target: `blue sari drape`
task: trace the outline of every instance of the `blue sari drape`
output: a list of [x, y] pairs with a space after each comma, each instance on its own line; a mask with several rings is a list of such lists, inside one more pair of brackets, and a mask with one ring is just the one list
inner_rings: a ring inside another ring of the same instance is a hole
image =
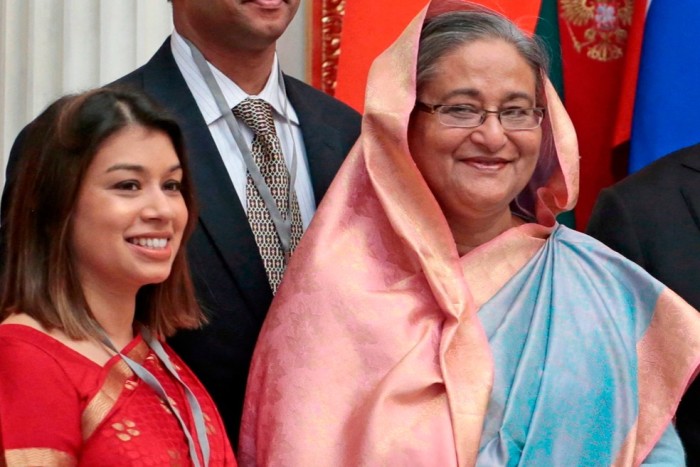
[[[638, 415], [637, 345], [650, 323], [658, 298], [664, 287], [640, 268], [588, 237], [560, 225], [536, 255], [493, 297], [480, 308], [479, 315], [493, 350], [495, 374], [494, 384], [481, 442], [478, 465], [558, 465], [612, 465]], [[659, 461], [667, 465], [684, 465], [683, 449], [671, 425], [646, 461]]]

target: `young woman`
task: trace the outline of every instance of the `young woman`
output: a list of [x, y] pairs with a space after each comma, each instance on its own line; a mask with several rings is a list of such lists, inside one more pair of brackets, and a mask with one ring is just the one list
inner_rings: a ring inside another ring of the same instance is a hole
[[197, 327], [204, 320], [194, 298], [182, 244], [194, 224], [193, 195], [185, 161], [181, 133], [176, 123], [141, 95], [129, 91], [102, 89], [59, 99], [34, 121], [27, 133], [8, 218], [8, 233], [0, 316], [0, 465], [236, 465], [216, 408], [199, 381], [162, 340], [179, 329]]

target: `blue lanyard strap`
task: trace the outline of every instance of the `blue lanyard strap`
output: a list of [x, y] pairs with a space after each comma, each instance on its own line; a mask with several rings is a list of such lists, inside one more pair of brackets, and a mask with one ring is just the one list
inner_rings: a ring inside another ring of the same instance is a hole
[[[180, 384], [183, 388], [189, 405], [190, 413], [194, 422], [198, 443], [200, 447], [204, 461], [204, 466], [208, 467], [210, 456], [210, 448], [203, 415], [200, 404], [190, 389], [182, 380], [160, 342], [152, 337], [151, 332], [145, 327], [141, 327], [141, 333], [145, 342], [153, 351], [167, 370]], [[178, 410], [173, 404], [161, 384], [153, 374], [140, 364], [117, 350], [105, 334], [103, 338], [103, 343], [120, 357], [138, 377], [148, 385], [168, 406], [177, 419], [187, 439], [191, 459], [195, 467], [201, 467], [192, 434], [186, 424]]]

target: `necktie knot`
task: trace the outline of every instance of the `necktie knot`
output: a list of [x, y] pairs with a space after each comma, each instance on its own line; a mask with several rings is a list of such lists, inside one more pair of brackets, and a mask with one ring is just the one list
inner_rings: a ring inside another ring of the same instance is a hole
[[259, 136], [274, 135], [276, 134], [272, 112], [272, 107], [264, 100], [257, 98], [247, 98], [232, 109], [234, 115], [244, 121], [246, 125], [251, 128], [255, 135]]

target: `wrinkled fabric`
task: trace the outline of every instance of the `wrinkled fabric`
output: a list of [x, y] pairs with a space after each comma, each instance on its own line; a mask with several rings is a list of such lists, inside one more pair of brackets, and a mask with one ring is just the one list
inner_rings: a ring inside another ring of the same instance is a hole
[[[485, 462], [496, 451], [503, 465], [548, 459], [576, 460], [593, 458], [621, 465], [639, 464], [667, 431], [676, 404], [700, 360], [700, 342], [685, 337], [700, 336], [700, 317], [679, 299], [643, 273], [606, 273], [600, 262], [610, 261], [622, 271], [634, 270], [630, 263], [588, 238], [556, 225], [555, 215], [575, 205], [578, 182], [578, 153], [574, 128], [549, 82], [541, 151], [534, 177], [510, 208], [533, 222], [509, 230], [460, 258], [446, 219], [407, 150], [407, 126], [415, 101], [415, 67], [418, 39], [424, 18], [446, 10], [474, 8], [463, 1], [434, 0], [374, 63], [369, 76], [362, 135], [344, 163], [296, 251], [261, 332], [249, 376], [238, 460], [243, 465], [384, 465], [467, 466]], [[569, 410], [571, 424], [562, 423], [557, 410]]]
[[[495, 379], [482, 435], [478, 465], [602, 465], [639, 463], [659, 439], [660, 430], [668, 426], [678, 399], [663, 396], [648, 397], [650, 378], [639, 378], [639, 372], [658, 370], [657, 363], [638, 361], [647, 354], [637, 343], [660, 338], [650, 324], [661, 315], [672, 316], [662, 335], [676, 337], [697, 347], [698, 337], [672, 323], [693, 322], [695, 310], [641, 269], [587, 236], [559, 225], [542, 248], [499, 292], [480, 308], [478, 314], [493, 350]], [[670, 359], [674, 351], [666, 347], [655, 353], [664, 360], [664, 384], [684, 386], [690, 379], [698, 360], [674, 361]], [[665, 444], [677, 446], [662, 458], [666, 465], [684, 465], [684, 456], [676, 434], [671, 431]], [[648, 438], [646, 448], [640, 449], [636, 463], [627, 458], [628, 437], [633, 430], [639, 439]], [[635, 428], [641, 407], [647, 419], [644, 430]]]

